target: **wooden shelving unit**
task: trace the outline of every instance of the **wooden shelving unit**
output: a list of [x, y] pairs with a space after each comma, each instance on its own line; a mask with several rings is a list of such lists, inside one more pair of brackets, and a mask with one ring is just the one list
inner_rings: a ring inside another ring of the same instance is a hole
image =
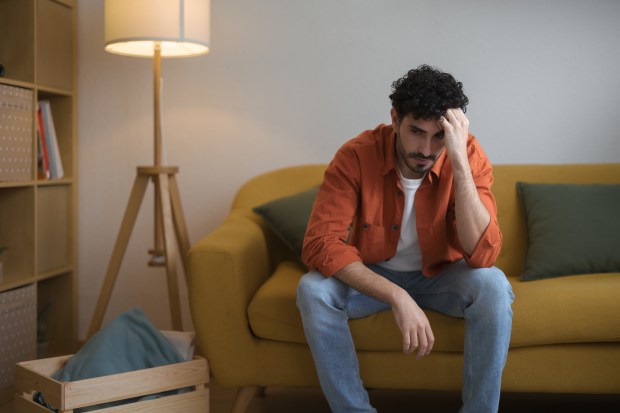
[[[0, 87], [5, 85], [32, 91], [32, 163], [29, 178], [17, 180], [0, 180], [0, 245], [8, 248], [0, 256], [5, 274], [0, 282], [0, 294], [23, 287], [36, 286], [37, 313], [47, 308], [45, 319], [47, 338], [45, 357], [67, 354], [76, 351], [77, 333], [76, 212], [76, 99], [76, 0], [1, 0], [0, 5], [0, 63], [4, 66], [5, 74], [0, 79]], [[44, 180], [37, 177], [37, 146], [36, 109], [38, 100], [50, 100], [64, 171], [63, 179]], [[0, 405], [4, 400], [6, 391], [0, 388]]]

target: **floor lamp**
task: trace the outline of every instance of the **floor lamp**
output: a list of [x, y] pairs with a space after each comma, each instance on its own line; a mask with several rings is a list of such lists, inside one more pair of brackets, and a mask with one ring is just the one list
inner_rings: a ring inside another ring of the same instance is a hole
[[176, 178], [178, 167], [162, 165], [162, 144], [160, 99], [161, 87], [161, 57], [184, 57], [201, 55], [209, 52], [210, 14], [210, 0], [105, 0], [105, 50], [113, 54], [153, 58], [154, 120], [154, 165], [137, 167], [137, 173], [105, 277], [88, 333], [88, 338], [99, 330], [141, 205], [149, 182], [153, 182], [155, 194], [154, 248], [150, 251], [149, 266], [165, 266], [166, 270], [172, 325], [175, 330], [182, 330], [182, 319], [176, 268], [177, 258], [174, 240], [176, 239], [184, 268], [184, 257], [190, 246]]

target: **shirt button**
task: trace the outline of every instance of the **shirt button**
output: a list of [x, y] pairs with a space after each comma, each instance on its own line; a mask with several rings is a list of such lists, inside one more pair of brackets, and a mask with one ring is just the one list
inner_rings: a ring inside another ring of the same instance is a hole
[[392, 227], [393, 230], [398, 230], [399, 226], [396, 224], [395, 223]]
[[364, 224], [363, 227], [363, 229], [367, 230], [369, 227], [369, 225], [368, 224]]

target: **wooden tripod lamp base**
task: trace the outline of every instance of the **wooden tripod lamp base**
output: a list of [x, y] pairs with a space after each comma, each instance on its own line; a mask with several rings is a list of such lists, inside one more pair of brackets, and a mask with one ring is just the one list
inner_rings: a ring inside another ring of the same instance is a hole
[[154, 166], [138, 167], [137, 174], [96, 307], [88, 332], [89, 338], [100, 328], [118, 272], [148, 184], [151, 180], [155, 187], [155, 247], [151, 252], [150, 266], [162, 266], [166, 268], [172, 325], [175, 330], [182, 330], [182, 323], [178, 283], [176, 272], [177, 257], [173, 241], [176, 236], [185, 274], [185, 256], [189, 249], [189, 242], [175, 176], [179, 168], [162, 166], [162, 139], [160, 93], [162, 85], [161, 68], [161, 57], [184, 57], [204, 55], [210, 50], [210, 0], [159, 2], [154, 8], [151, 0], [131, 0], [131, 7], [126, 0], [105, 0], [105, 51], [126, 56], [153, 57]]
[[162, 251], [157, 247], [151, 252], [157, 255], [150, 265], [163, 265], [166, 269], [169, 301], [173, 330], [182, 330], [182, 321], [177, 272], [177, 249], [173, 243], [176, 237], [185, 275], [185, 257], [190, 247], [186, 225], [175, 175], [178, 173], [178, 167], [152, 166], [150, 167], [137, 167], [137, 175], [129, 199], [108, 267], [92, 320], [89, 327], [88, 339], [100, 329], [119, 270], [149, 182], [153, 182], [155, 189], [155, 219], [156, 237], [161, 230], [162, 242]]

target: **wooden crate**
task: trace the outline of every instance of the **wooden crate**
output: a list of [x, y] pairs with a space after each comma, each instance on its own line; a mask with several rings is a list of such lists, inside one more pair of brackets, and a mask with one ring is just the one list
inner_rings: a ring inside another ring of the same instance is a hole
[[115, 401], [150, 395], [166, 391], [190, 387], [192, 391], [148, 400], [144, 400], [112, 407], [97, 409], [96, 413], [158, 412], [209, 413], [209, 390], [207, 386], [209, 381], [208, 365], [206, 359], [197, 356], [191, 361], [95, 378], [69, 382], [60, 382], [49, 377], [60, 368], [72, 356], [63, 356], [17, 363], [15, 369], [15, 412], [34, 413], [51, 412], [48, 409], [32, 401], [32, 392], [39, 391], [45, 395], [46, 402], [58, 408], [60, 412], [70, 412], [74, 409]]

